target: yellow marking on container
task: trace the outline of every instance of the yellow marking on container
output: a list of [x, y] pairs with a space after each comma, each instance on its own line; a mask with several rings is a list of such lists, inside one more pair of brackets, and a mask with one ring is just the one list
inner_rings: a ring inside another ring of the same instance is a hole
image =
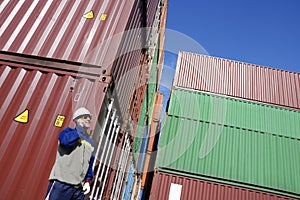
[[100, 20], [104, 21], [105, 19], [106, 21], [107, 15], [107, 14], [101, 14]]
[[83, 17], [88, 18], [86, 19], [90, 19], [94, 18], [94, 14], [92, 10], [88, 12], [83, 15]]
[[58, 115], [55, 121], [54, 126], [57, 127], [62, 127], [63, 123], [65, 119], [65, 116], [59, 115]]
[[14, 119], [14, 121], [21, 123], [28, 123], [29, 119], [29, 111], [30, 110], [26, 109], [24, 111], [17, 115]]

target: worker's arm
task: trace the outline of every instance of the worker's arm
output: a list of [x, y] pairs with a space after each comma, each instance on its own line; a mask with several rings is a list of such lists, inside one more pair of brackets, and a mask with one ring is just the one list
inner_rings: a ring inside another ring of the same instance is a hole
[[90, 185], [93, 178], [93, 168], [92, 168], [94, 160], [95, 158], [93, 153], [92, 155], [89, 162], [89, 166], [87, 174], [85, 178], [85, 182], [83, 186], [83, 190], [84, 194], [85, 195], [89, 193], [91, 188]]
[[69, 128], [66, 128], [62, 131], [61, 132], [58, 137], [60, 144], [67, 147], [72, 147], [79, 144], [79, 139], [80, 139], [79, 135], [76, 130], [68, 127]]
[[90, 182], [92, 181], [94, 173], [93, 175], [93, 165], [95, 158], [94, 154], [92, 154], [91, 158], [90, 158], [88, 171], [86, 176], [85, 181]]

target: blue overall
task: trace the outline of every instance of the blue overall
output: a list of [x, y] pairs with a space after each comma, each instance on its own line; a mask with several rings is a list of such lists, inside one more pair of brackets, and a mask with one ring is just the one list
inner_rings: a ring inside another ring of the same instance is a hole
[[[75, 187], [72, 185], [71, 185], [57, 181], [50, 181], [47, 191], [47, 195], [49, 194], [48, 200], [84, 200], [85, 195], [84, 195], [81, 187]], [[47, 197], [46, 198], [47, 200]]]

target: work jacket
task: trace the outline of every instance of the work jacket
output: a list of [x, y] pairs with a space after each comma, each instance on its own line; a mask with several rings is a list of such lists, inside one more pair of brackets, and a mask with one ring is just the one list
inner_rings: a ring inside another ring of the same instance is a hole
[[49, 180], [57, 180], [72, 185], [79, 186], [85, 182], [93, 180], [93, 170], [92, 168], [95, 157], [94, 156], [94, 144], [92, 140], [85, 132], [84, 128], [80, 126], [76, 126], [75, 130], [69, 127], [62, 130], [58, 137], [59, 143], [55, 162], [53, 166], [52, 170], [50, 174]]

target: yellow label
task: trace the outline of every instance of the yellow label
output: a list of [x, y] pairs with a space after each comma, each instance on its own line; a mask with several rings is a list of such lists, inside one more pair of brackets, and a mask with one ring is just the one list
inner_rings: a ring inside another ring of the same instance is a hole
[[80, 143], [84, 144], [90, 148], [92, 152], [93, 150], [94, 152], [94, 147], [88, 142], [89, 141], [83, 140], [81, 138]]
[[55, 121], [54, 125], [57, 127], [62, 127], [63, 123], [65, 119], [65, 116], [59, 115], [58, 115]]
[[88, 12], [83, 15], [83, 17], [88, 18], [86, 19], [90, 19], [94, 18], [94, 14], [92, 10]]
[[14, 118], [14, 121], [22, 123], [28, 123], [29, 119], [29, 110], [27, 109], [25, 110], [18, 115]]
[[101, 21], [102, 19], [102, 21], [106, 20], [107, 14], [102, 14], [100, 18]]

